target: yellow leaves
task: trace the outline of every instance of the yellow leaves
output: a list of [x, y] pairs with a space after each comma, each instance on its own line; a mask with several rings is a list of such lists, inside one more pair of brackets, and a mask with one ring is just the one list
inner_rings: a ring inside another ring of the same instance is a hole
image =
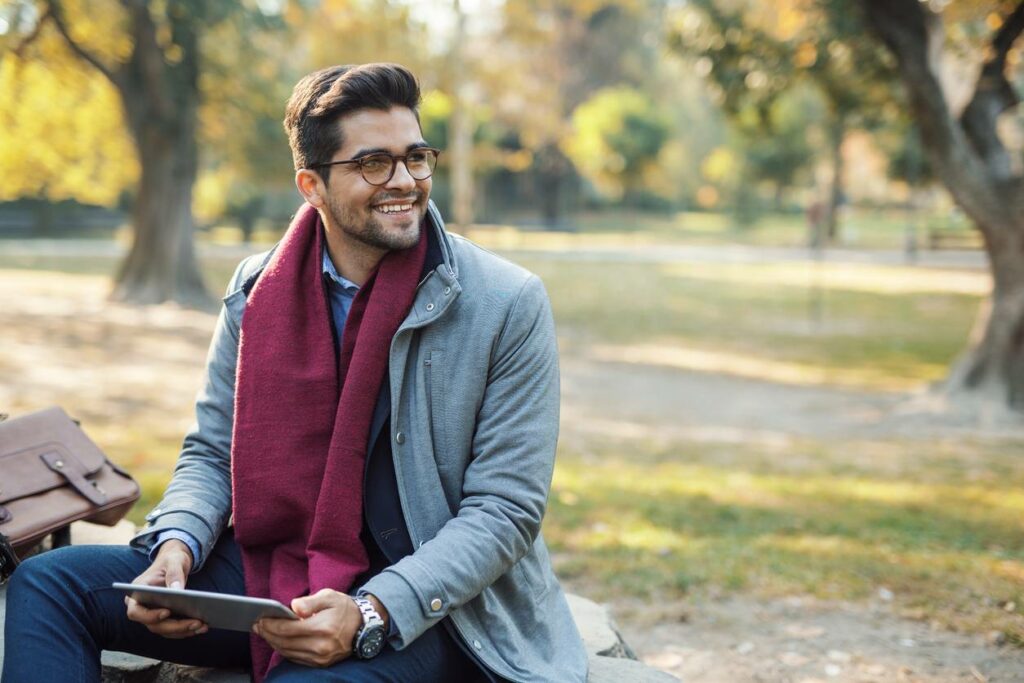
[[451, 116], [453, 109], [453, 103], [451, 98], [444, 92], [437, 90], [428, 90], [423, 96], [420, 108], [421, 118], [428, 119], [446, 120]]
[[665, 122], [655, 105], [642, 92], [626, 87], [601, 89], [575, 110], [572, 116], [573, 134], [563, 142], [562, 149], [581, 172], [603, 194], [614, 199], [621, 198], [630, 184], [636, 185], [637, 176], [643, 179], [644, 173], [655, 164], [663, 143]]
[[97, 71], [76, 62], [24, 61], [9, 53], [0, 60], [0, 176], [5, 180], [0, 186], [0, 200], [28, 196], [44, 196], [54, 200], [73, 198], [86, 203], [114, 205], [123, 190], [133, 184], [139, 172], [133, 147], [124, 126], [119, 98], [111, 86]]
[[209, 220], [222, 215], [227, 206], [227, 197], [230, 180], [228, 174], [222, 171], [213, 171], [199, 174], [193, 190], [193, 211], [198, 220]]
[[133, 45], [129, 33], [121, 28], [126, 22], [127, 15], [121, 4], [107, 0], [67, 0], [63, 3], [65, 19], [73, 38], [91, 53], [110, 65], [125, 61], [130, 55]]
[[715, 149], [707, 156], [701, 165], [701, 170], [704, 177], [713, 182], [718, 183], [724, 182], [728, 180], [738, 171], [739, 161], [734, 153], [726, 147], [722, 146]]

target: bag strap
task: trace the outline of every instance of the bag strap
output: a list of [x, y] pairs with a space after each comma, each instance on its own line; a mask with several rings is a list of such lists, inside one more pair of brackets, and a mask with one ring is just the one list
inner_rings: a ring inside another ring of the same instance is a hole
[[50, 451], [39, 455], [40, 459], [54, 472], [60, 475], [81, 495], [97, 506], [101, 506], [107, 503], [109, 495], [94, 482], [87, 479], [77, 460], [72, 459], [64, 460], [58, 453]]

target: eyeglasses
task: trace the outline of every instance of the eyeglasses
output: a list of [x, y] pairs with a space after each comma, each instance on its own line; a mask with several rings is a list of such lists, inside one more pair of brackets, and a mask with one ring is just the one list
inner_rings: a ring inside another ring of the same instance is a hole
[[350, 164], [357, 164], [364, 180], [371, 185], [379, 186], [388, 183], [393, 177], [398, 161], [402, 161], [411, 177], [416, 180], [425, 180], [431, 176], [436, 165], [440, 150], [427, 147], [414, 148], [407, 155], [394, 155], [387, 153], [373, 153], [354, 159], [314, 164], [311, 168]]

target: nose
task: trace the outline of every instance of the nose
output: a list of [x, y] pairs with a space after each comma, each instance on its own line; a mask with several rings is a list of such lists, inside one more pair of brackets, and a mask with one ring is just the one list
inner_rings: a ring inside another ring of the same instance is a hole
[[416, 187], [416, 181], [409, 172], [405, 160], [396, 160], [396, 165], [392, 177], [387, 184], [387, 188], [405, 191], [410, 191]]

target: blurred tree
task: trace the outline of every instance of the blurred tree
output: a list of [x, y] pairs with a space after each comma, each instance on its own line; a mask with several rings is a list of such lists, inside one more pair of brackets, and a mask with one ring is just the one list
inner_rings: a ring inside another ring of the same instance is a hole
[[565, 141], [572, 135], [571, 114], [598, 89], [619, 84], [641, 88], [650, 78], [657, 61], [657, 44], [650, 38], [658, 33], [657, 23], [665, 1], [641, 2], [634, 0], [506, 0], [496, 33], [476, 48], [486, 50], [486, 58], [477, 59], [477, 81], [487, 101], [493, 103], [493, 117], [499, 126], [515, 131], [518, 143], [531, 157], [532, 192], [546, 225], [559, 226], [567, 209], [574, 205], [574, 188], [579, 180], [574, 165], [564, 151]]
[[[14, 48], [21, 59], [51, 62], [72, 57], [91, 67], [114, 87], [136, 152], [140, 173], [133, 209], [133, 241], [128, 255], [117, 271], [113, 299], [148, 304], [172, 299], [193, 306], [210, 301], [197, 268], [193, 240], [192, 192], [199, 167], [197, 143], [202, 89], [201, 76], [205, 66], [202, 35], [228, 21], [236, 21], [241, 31], [267, 24], [267, 18], [259, 11], [228, 0], [207, 1], [193, 0], [127, 0], [117, 3], [107, 0], [45, 0], [37, 2], [20, 1], [12, 4], [20, 41]], [[68, 50], [60, 56], [49, 46], [37, 52], [35, 43], [58, 36]]]
[[634, 199], [643, 188], [646, 174], [653, 168], [669, 134], [669, 124], [667, 118], [648, 97], [634, 89], [622, 86], [600, 90], [576, 109], [572, 115], [573, 133], [563, 144], [563, 150], [581, 173], [606, 195], [614, 199]]
[[[776, 211], [783, 211], [785, 191], [794, 186], [810, 169], [816, 156], [807, 131], [824, 118], [821, 96], [802, 84], [796, 84], [765, 104], [767, 114], [750, 105], [744, 106], [732, 116], [730, 144], [738, 158], [742, 159], [738, 173], [733, 176], [730, 189], [737, 221], [740, 227], [754, 222], [763, 209], [759, 191], [762, 186], [770, 186], [772, 190], [772, 208]], [[769, 121], [770, 133], [766, 135], [765, 115]]]
[[245, 240], [250, 239], [260, 218], [272, 220], [277, 231], [284, 229], [299, 200], [293, 181], [294, 173], [290, 149], [282, 127], [284, 107], [294, 83], [308, 71], [302, 52], [304, 46], [293, 39], [310, 24], [310, 14], [290, 5], [279, 17], [256, 18], [249, 14], [240, 15], [207, 28], [203, 42], [203, 68], [200, 78], [201, 100], [198, 135], [201, 150], [196, 201], [192, 203], [199, 221], [210, 223], [226, 217], [237, 224]]
[[[1015, 45], [1024, 28], [1024, 2], [968, 3], [939, 12], [947, 3], [923, 3], [918, 0], [867, 0], [862, 6], [867, 23], [893, 55], [909, 101], [909, 111], [920, 130], [925, 154], [933, 173], [941, 180], [962, 210], [973, 220], [983, 237], [993, 275], [993, 291], [977, 322], [973, 345], [956, 363], [945, 386], [952, 396], [980, 397], [1024, 411], [1024, 258], [1024, 185], [1020, 143], [1022, 121], [1005, 115], [1019, 104], [1019, 97], [1007, 72], [1020, 64], [1020, 51]], [[950, 105], [952, 82], [942, 74], [950, 48], [941, 15], [948, 13], [960, 20], [961, 34], [989, 32], [989, 37], [980, 45], [972, 41], [956, 41], [953, 45], [979, 63], [966, 104], [959, 112]], [[1002, 125], [1015, 129], [1017, 142], [999, 131]], [[833, 12], [843, 11], [845, 3], [832, 2]]]
[[[780, 110], [773, 103], [793, 88], [805, 83], [819, 90], [826, 104], [823, 126], [831, 168], [824, 223], [829, 239], [837, 237], [837, 210], [844, 197], [842, 143], [851, 127], [874, 128], [895, 110], [890, 103], [893, 78], [877, 45], [860, 39], [855, 32], [856, 21], [846, 12], [831, 12], [818, 0], [784, 0], [768, 5], [747, 0], [696, 0], [681, 10], [671, 42], [679, 51], [700, 57], [699, 69], [707, 74], [726, 113], [740, 125], [748, 139], [753, 140], [752, 123], [758, 130], [757, 139], [783, 137], [788, 132], [778, 122]], [[753, 163], [765, 170], [763, 150], [753, 151]], [[781, 167], [790, 170], [788, 162]]]
[[930, 185], [937, 180], [923, 148], [917, 128], [907, 114], [903, 115], [890, 125], [876, 134], [875, 139], [880, 149], [888, 159], [887, 174], [889, 178], [904, 182], [910, 190], [920, 189]]

